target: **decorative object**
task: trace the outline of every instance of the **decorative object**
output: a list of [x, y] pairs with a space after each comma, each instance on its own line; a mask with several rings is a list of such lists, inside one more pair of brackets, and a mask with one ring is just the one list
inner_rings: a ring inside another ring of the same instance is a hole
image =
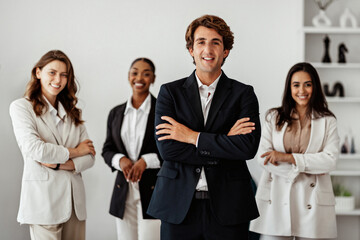
[[345, 8], [344, 12], [343, 13], [340, 17], [340, 25], [342, 28], [346, 28], [347, 26], [347, 22], [351, 23], [350, 24], [350, 27], [355, 28], [357, 27], [357, 21], [355, 17], [348, 8]]
[[350, 191], [346, 189], [343, 185], [337, 184], [333, 184], [333, 188], [335, 197], [335, 202], [336, 202], [335, 206], [335, 210], [338, 211], [349, 211], [355, 209], [355, 198]]
[[354, 141], [354, 139], [352, 136], [351, 141], [350, 153], [354, 154], [355, 153], [356, 153]]
[[327, 96], [336, 96], [338, 95], [340, 97], [344, 97], [344, 89], [343, 85], [339, 82], [336, 82], [334, 85], [333, 89], [334, 90], [330, 91], [328, 84], [324, 84], [324, 94]]
[[324, 48], [325, 52], [322, 60], [323, 63], [331, 63], [331, 60], [329, 52], [330, 41], [330, 37], [329, 39], [328, 35], [325, 35], [325, 37], [323, 41], [324, 41]]
[[345, 51], [347, 54], [348, 50], [345, 44], [343, 43], [341, 43], [338, 48], [338, 63], [346, 63], [346, 62]]
[[349, 145], [348, 138], [346, 135], [343, 145], [341, 147], [341, 153], [345, 154], [348, 153], [349, 153]]
[[331, 4], [333, 0], [315, 0], [315, 1], [320, 9], [318, 14], [317, 15], [313, 17], [312, 22], [314, 26], [319, 27], [330, 27], [332, 24], [331, 20], [326, 16], [325, 11], [327, 7]]

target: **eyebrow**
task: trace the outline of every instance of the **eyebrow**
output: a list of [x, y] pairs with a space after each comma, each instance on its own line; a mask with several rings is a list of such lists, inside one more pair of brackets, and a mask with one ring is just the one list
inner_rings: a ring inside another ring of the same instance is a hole
[[[312, 81], [310, 80], [305, 82], [303, 83], [312, 83]], [[298, 81], [294, 81], [292, 84], [298, 83], [297, 84], [301, 82]]]
[[[48, 70], [58, 72], [56, 69], [51, 69], [51, 68]], [[66, 70], [65, 72], [61, 72], [61, 74], [67, 74]]]
[[[194, 40], [197, 42], [198, 41], [202, 41], [207, 39], [203, 37], [201, 37]], [[218, 38], [214, 38], [210, 40], [213, 41], [217, 41], [222, 42], [222, 40]]]
[[[130, 69], [132, 70], [139, 70], [135, 67], [134, 67], [132, 68]], [[152, 70], [150, 69], [146, 69], [143, 71], [151, 71], [152, 73]]]

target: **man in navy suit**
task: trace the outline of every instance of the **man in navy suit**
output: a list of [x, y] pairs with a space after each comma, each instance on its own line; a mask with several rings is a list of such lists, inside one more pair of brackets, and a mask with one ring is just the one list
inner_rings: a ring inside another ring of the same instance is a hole
[[188, 26], [186, 34], [187, 48], [194, 60], [197, 69], [188, 77], [162, 85], [159, 93], [155, 112], [156, 138], [159, 151], [164, 161], [163, 165], [159, 172], [157, 181], [147, 213], [162, 220], [161, 238], [170, 240], [179, 239], [248, 239], [248, 222], [259, 216], [251, 186], [250, 175], [245, 161], [251, 159], [256, 155], [260, 138], [260, 127], [258, 102], [252, 87], [228, 78], [221, 68], [233, 45], [233, 34], [223, 19], [215, 16], [205, 15], [195, 20]]

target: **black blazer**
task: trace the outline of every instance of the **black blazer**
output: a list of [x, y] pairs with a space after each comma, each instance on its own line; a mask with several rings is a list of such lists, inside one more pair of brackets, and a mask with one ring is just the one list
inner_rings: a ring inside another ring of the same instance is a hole
[[[169, 116], [193, 130], [201, 132], [198, 142], [198, 147], [172, 140], [156, 141], [159, 151], [164, 161], [158, 177], [154, 192], [148, 210], [148, 214], [167, 222], [177, 224], [183, 221], [189, 209], [200, 175], [202, 166], [204, 166], [210, 197], [210, 203], [211, 209], [219, 223], [223, 225], [231, 225], [246, 222], [259, 216], [250, 181], [251, 177], [247, 167], [246, 160], [252, 159], [256, 154], [261, 136], [258, 101], [252, 87], [230, 79], [223, 73], [218, 83], [212, 102], [207, 121], [205, 126], [202, 112], [198, 86], [194, 72], [190, 77], [162, 85], [158, 96], [155, 113], [155, 125], [162, 123], [161, 116]], [[256, 130], [247, 135], [227, 136], [229, 130], [237, 120], [244, 117], [250, 117], [251, 121], [255, 123]]]
[[[122, 171], [119, 171], [112, 167], [112, 158], [117, 153], [121, 153], [128, 156], [123, 142], [121, 138], [121, 131], [126, 103], [124, 103], [113, 108], [109, 113], [107, 125], [107, 133], [106, 140], [103, 146], [102, 155], [106, 163], [111, 169], [113, 171], [117, 170], [117, 175], [114, 186], [110, 207], [110, 214], [122, 219], [124, 215], [126, 197], [128, 190], [128, 184]], [[144, 220], [145, 219], [154, 218], [146, 214], [146, 212], [155, 184], [159, 169], [146, 169], [143, 174], [139, 184], [140, 195]], [[160, 161], [162, 161], [157, 149], [154, 136], [154, 116], [156, 99], [151, 94], [151, 109], [149, 113], [145, 134], [139, 157], [144, 154], [151, 153], [157, 153]]]

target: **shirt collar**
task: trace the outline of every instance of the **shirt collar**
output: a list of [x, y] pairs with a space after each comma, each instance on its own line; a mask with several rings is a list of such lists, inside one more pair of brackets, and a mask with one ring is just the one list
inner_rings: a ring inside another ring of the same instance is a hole
[[207, 87], [211, 89], [216, 89], [217, 83], [218, 85], [219, 80], [222, 75], [222, 71], [221, 73], [212, 84], [208, 86], [202, 83], [195, 72], [195, 76], [198, 84], [199, 89], [203, 87]]
[[125, 115], [130, 111], [135, 111], [139, 110], [147, 114], [149, 114], [151, 106], [151, 94], [148, 94], [148, 95], [145, 100], [138, 109], [135, 109], [132, 104], [132, 94], [127, 101], [126, 108], [124, 114]]
[[55, 109], [45, 96], [43, 96], [43, 97], [48, 105], [48, 108], [51, 115], [55, 117], [57, 116], [61, 119], [64, 120], [64, 118], [66, 114], [66, 112], [63, 106], [59, 100], [58, 103], [58, 109]]

